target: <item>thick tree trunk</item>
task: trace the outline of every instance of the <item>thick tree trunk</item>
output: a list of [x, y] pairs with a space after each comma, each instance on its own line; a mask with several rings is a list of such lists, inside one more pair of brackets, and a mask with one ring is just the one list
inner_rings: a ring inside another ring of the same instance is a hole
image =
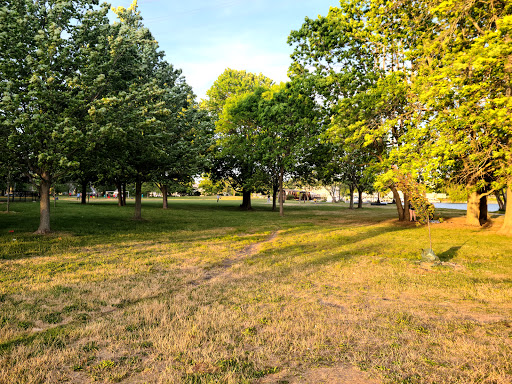
[[480, 201], [479, 203], [480, 209], [479, 220], [481, 225], [485, 224], [488, 220], [489, 219], [488, 215], [487, 196], [487, 195], [480, 197]]
[[[393, 194], [393, 195], [397, 209], [399, 220], [400, 221], [410, 220], [409, 219], [409, 217], [406, 217], [405, 214], [406, 213], [404, 208], [402, 205], [401, 199], [399, 194], [398, 191], [394, 185], [393, 184], [390, 188]], [[405, 204], [405, 199], [404, 202]]]
[[160, 189], [162, 193], [163, 201], [163, 209], [168, 209], [168, 190], [167, 185], [162, 185], [164, 184], [160, 185]]
[[[508, 182], [506, 194], [504, 198], [506, 204], [505, 211], [506, 211], [505, 216], [504, 223], [500, 229], [499, 233], [504, 235], [511, 236], [512, 234], [512, 179], [509, 179]], [[506, 92], [506, 96], [510, 98], [512, 95], [512, 55], [509, 55], [507, 59], [505, 67]], [[506, 42], [510, 44], [511, 38], [507, 35]]]
[[358, 207], [356, 208], [361, 209], [362, 207], [362, 193], [363, 193], [361, 189], [358, 188]]
[[87, 180], [82, 180], [81, 185], [81, 189], [82, 193], [81, 198], [81, 204], [86, 204], [87, 202], [86, 198], [87, 194], [87, 184], [88, 184]]
[[139, 176], [137, 176], [136, 181], [135, 202], [135, 211], [134, 220], [142, 220], [141, 208], [142, 204], [141, 197], [141, 193], [142, 181], [141, 181]]
[[240, 206], [241, 209], [244, 210], [250, 210], [252, 209], [251, 202], [251, 191], [246, 191], [248, 190], [243, 189], [242, 193], [243, 197], [243, 200], [241, 205]]
[[507, 191], [507, 195], [506, 210], [504, 222], [498, 233], [503, 235], [512, 236], [512, 199], [510, 198], [512, 195], [512, 182], [508, 184]]
[[349, 187], [350, 198], [349, 209], [354, 209], [354, 187], [350, 186]]
[[280, 198], [279, 205], [279, 212], [281, 217], [284, 216], [284, 205], [283, 186], [283, 180], [284, 168], [282, 165], [280, 169], [279, 180], [279, 194]]
[[466, 224], [474, 226], [481, 226], [480, 219], [480, 194], [475, 191], [470, 194], [468, 198], [467, 209]]
[[122, 183], [118, 181], [116, 183], [116, 187], [118, 192], [117, 194], [118, 202], [118, 206], [122, 207], [123, 205], [122, 187]]
[[51, 182], [48, 176], [45, 172], [42, 176], [41, 181], [39, 186], [40, 200], [40, 224], [36, 234], [46, 234], [51, 231], [50, 226], [50, 190]]
[[273, 190], [272, 205], [272, 209], [273, 213], [276, 209], [277, 205], [277, 197], [279, 189], [279, 184], [275, 184], [277, 185], [273, 185]]

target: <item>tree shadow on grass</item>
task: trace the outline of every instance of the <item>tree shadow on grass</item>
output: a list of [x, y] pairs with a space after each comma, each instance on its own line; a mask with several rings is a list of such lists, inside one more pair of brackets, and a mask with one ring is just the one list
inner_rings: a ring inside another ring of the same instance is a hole
[[[306, 237], [313, 230], [327, 228], [327, 233], [338, 227], [371, 227], [384, 219], [380, 217], [361, 217], [345, 210], [328, 210], [312, 214], [313, 210], [300, 207], [289, 207], [288, 215], [284, 219], [264, 207], [250, 212], [239, 212], [239, 201], [226, 201], [221, 210], [216, 201], [194, 201], [177, 201], [166, 211], [162, 210], [159, 202], [154, 201], [145, 204], [143, 211], [144, 222], [132, 221], [133, 207], [118, 207], [114, 203], [96, 202], [84, 205], [73, 202], [66, 202], [57, 207], [52, 214], [52, 229], [56, 231], [48, 236], [34, 236], [33, 231], [38, 225], [37, 206], [24, 205], [25, 213], [11, 217], [8, 221], [0, 223], [0, 246], [5, 245], [0, 253], [0, 259], [11, 260], [51, 255], [56, 256], [61, 252], [66, 252], [81, 247], [105, 244], [111, 246], [140, 241], [180, 243], [203, 241], [220, 236], [218, 232], [235, 235], [265, 231], [299, 229]], [[359, 240], [349, 235], [347, 241], [355, 242]], [[390, 227], [377, 229], [377, 231], [391, 231]], [[370, 232], [364, 230], [363, 236], [372, 236]], [[13, 229], [14, 233], [6, 232]]]
[[[330, 239], [302, 244], [292, 244], [266, 250], [250, 257], [248, 262], [259, 262], [273, 264], [277, 264], [281, 263], [286, 259], [303, 259], [293, 261], [293, 268], [300, 267], [305, 268], [325, 265], [342, 260], [348, 260], [359, 256], [377, 254], [381, 254], [385, 244], [380, 242], [354, 247], [355, 244], [380, 236], [409, 229], [405, 226], [386, 227], [380, 226], [373, 226], [364, 232], [359, 231], [346, 235], [341, 235], [336, 239]], [[311, 230], [309, 229], [303, 229], [303, 235], [306, 239]]]
[[459, 246], [454, 246], [441, 253], [437, 254], [437, 255], [441, 261], [445, 262], [449, 261], [455, 257], [460, 249], [466, 244], [466, 242]]

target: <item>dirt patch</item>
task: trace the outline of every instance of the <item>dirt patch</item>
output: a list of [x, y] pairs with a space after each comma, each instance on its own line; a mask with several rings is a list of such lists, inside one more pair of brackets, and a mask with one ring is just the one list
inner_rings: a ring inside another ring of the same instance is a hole
[[258, 384], [275, 384], [279, 383], [298, 384], [308, 384], [312, 383], [319, 384], [381, 384], [380, 381], [370, 378], [367, 374], [349, 366], [338, 366], [340, 367], [316, 368], [308, 370], [298, 375], [294, 375], [284, 372], [267, 376], [259, 381], [255, 382]]

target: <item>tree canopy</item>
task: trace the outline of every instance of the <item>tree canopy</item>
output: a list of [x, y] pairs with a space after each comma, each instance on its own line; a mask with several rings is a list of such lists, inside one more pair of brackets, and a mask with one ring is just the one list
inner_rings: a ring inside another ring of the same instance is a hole
[[[0, 3], [0, 22], [10, 33], [0, 33], [0, 45], [2, 52], [0, 59], [0, 106], [4, 145], [8, 150], [0, 160], [4, 164], [20, 164], [19, 168], [37, 184], [40, 192], [41, 219], [38, 233], [50, 232], [49, 189], [56, 180], [73, 175], [85, 183], [100, 176], [118, 182], [134, 181], [137, 185], [135, 218], [140, 220], [140, 183], [168, 173], [189, 180], [195, 174], [201, 174], [200, 155], [190, 161], [190, 153], [202, 151], [209, 141], [201, 136], [211, 136], [211, 131], [201, 122], [210, 120], [207, 114], [199, 112], [192, 92], [179, 71], [163, 60], [164, 53], [158, 49], [158, 44], [148, 29], [143, 26], [136, 0], [128, 9], [121, 7], [114, 10], [119, 20], [111, 24], [107, 16], [109, 5], [98, 6], [97, 0], [45, 2], [20, 1]], [[181, 161], [186, 165], [176, 166]]]

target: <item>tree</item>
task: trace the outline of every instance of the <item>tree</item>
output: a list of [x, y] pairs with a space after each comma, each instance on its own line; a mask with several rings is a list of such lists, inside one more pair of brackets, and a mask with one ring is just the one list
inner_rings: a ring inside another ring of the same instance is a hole
[[221, 181], [213, 182], [207, 174], [203, 175], [200, 183], [199, 184], [199, 188], [202, 190], [204, 195], [209, 196], [215, 195], [220, 193], [226, 189], [226, 183]]
[[[398, 86], [397, 75], [392, 71], [398, 71], [399, 66], [396, 60], [391, 62], [391, 73], [387, 76], [386, 50], [369, 17], [372, 3], [368, 2], [342, 1], [339, 8], [331, 8], [327, 16], [314, 20], [307, 18], [299, 31], [292, 31], [288, 42], [296, 47], [292, 56], [294, 61], [290, 69], [294, 78], [300, 79], [304, 83], [310, 84], [315, 98], [320, 100], [324, 114], [323, 122], [329, 128], [322, 136], [331, 148], [324, 160], [323, 170], [319, 169], [317, 173], [321, 179], [342, 181], [349, 186], [351, 198], [350, 208], [353, 208], [353, 193], [356, 188], [359, 193], [359, 208], [362, 203], [362, 192], [370, 187], [369, 169], [376, 171], [375, 163], [380, 163], [380, 170], [389, 167], [387, 159], [390, 149], [398, 144], [399, 136], [403, 134], [403, 124], [396, 124], [396, 117], [404, 103], [403, 87]], [[404, 210], [398, 198], [397, 205], [400, 220], [404, 220]]]
[[119, 193], [127, 180], [135, 181], [135, 210], [134, 219], [142, 220], [141, 202], [142, 182], [151, 181], [158, 183], [164, 196], [164, 207], [166, 207], [169, 182], [190, 182], [193, 175], [200, 173], [199, 164], [202, 157], [198, 155], [209, 144], [207, 138], [211, 131], [206, 114], [198, 110], [194, 102], [194, 95], [179, 71], [163, 60], [164, 53], [158, 50], [158, 45], [149, 30], [144, 27], [135, 1], [128, 9], [119, 6], [115, 11], [119, 19], [113, 26], [108, 40], [110, 59], [113, 69], [109, 74], [109, 88], [106, 96], [97, 100], [89, 112], [95, 123], [97, 133], [103, 143], [104, 158], [108, 164], [104, 168], [107, 174], [105, 178], [114, 180], [118, 186]]
[[242, 191], [242, 199], [241, 209], [251, 210], [251, 195], [254, 190], [264, 184], [264, 176], [262, 172], [260, 159], [261, 155], [258, 144], [262, 133], [262, 128], [258, 120], [258, 104], [265, 89], [260, 87], [254, 92], [239, 96], [233, 96], [228, 99], [216, 124], [217, 144], [216, 168], [217, 176], [228, 177], [234, 189]]
[[256, 150], [256, 139], [259, 130], [257, 118], [259, 96], [255, 94], [245, 96], [260, 86], [270, 86], [273, 81], [261, 75], [256, 75], [242, 71], [227, 69], [216, 81], [207, 93], [208, 98], [204, 103], [205, 107], [216, 121], [215, 135], [217, 140], [211, 151], [211, 172], [212, 178], [229, 180], [235, 190], [241, 191], [243, 196], [241, 208], [247, 210], [251, 209], [251, 194], [254, 189], [263, 183], [261, 174], [258, 170]]
[[[313, 151], [318, 141], [321, 127], [318, 121], [318, 115], [317, 106], [310, 92], [305, 92], [303, 85], [298, 80], [272, 87], [269, 91], [262, 93], [262, 98], [258, 106], [258, 117], [262, 130], [257, 146], [261, 152], [261, 163], [271, 170], [278, 170], [280, 216], [284, 216], [284, 198], [283, 183], [286, 173], [290, 174], [297, 168], [297, 164], [303, 163], [304, 158]], [[271, 176], [271, 181], [276, 178]]]
[[[424, 36], [413, 56], [418, 70], [413, 82], [413, 93], [417, 102], [424, 111], [416, 113], [417, 129], [411, 133], [409, 139], [413, 145], [410, 152], [420, 149], [429, 162], [423, 162], [425, 177], [435, 178], [444, 177], [466, 185], [469, 192], [467, 223], [471, 225], [480, 225], [487, 220], [487, 196], [510, 184], [510, 148], [512, 129], [510, 114], [512, 107], [511, 94], [512, 54], [511, 41], [512, 9], [504, 2], [464, 1], [459, 3], [439, 2], [431, 4], [424, 16], [429, 20], [437, 33], [432, 36]], [[512, 228], [506, 221], [504, 232], [510, 232]]]
[[257, 75], [243, 70], [236, 70], [227, 68], [217, 79], [208, 91], [206, 92], [207, 98], [203, 103], [203, 107], [211, 113], [214, 118], [218, 118], [220, 115], [228, 99], [233, 96], [238, 96], [254, 90], [257, 86], [270, 86], [273, 82], [272, 80], [261, 74]]
[[[40, 223], [36, 234], [50, 233], [50, 208], [49, 191], [53, 180], [65, 174], [78, 164], [69, 155], [84, 142], [84, 134], [79, 128], [79, 120], [83, 106], [91, 101], [75, 81], [80, 74], [86, 74], [91, 68], [85, 66], [83, 44], [91, 42], [82, 25], [86, 22], [100, 29], [106, 22], [107, 7], [94, 8], [98, 1], [72, 0], [62, 2], [36, 1], [16, 2], [4, 1], [0, 3], [0, 22], [9, 33], [0, 33], [0, 47], [2, 54], [0, 60], [0, 81], [2, 124], [10, 127], [7, 136], [8, 150], [20, 158], [26, 172], [38, 186], [40, 195]], [[97, 46], [91, 40], [92, 47]]]
[[206, 154], [213, 141], [213, 123], [208, 113], [190, 100], [193, 95], [189, 95], [187, 103], [181, 105], [181, 109], [174, 108], [173, 114], [172, 104], [167, 107], [171, 112], [167, 115], [166, 141], [163, 154], [166, 159], [162, 159], [161, 166], [153, 172], [152, 179], [158, 184], [163, 196], [163, 209], [167, 209], [168, 205], [167, 200], [170, 184], [192, 184], [194, 177], [202, 173], [207, 167], [207, 158]]
[[423, 257], [428, 257], [432, 260], [439, 260], [439, 259], [432, 250], [432, 242], [430, 222], [434, 216], [435, 209], [433, 205], [429, 203], [428, 199], [426, 197], [425, 186], [419, 183], [409, 174], [403, 172], [396, 167], [392, 167], [392, 171], [394, 175], [395, 182], [399, 187], [403, 191], [410, 197], [411, 204], [414, 206], [416, 217], [420, 223], [424, 224], [426, 223], [428, 228], [429, 242], [429, 248], [423, 251]]

